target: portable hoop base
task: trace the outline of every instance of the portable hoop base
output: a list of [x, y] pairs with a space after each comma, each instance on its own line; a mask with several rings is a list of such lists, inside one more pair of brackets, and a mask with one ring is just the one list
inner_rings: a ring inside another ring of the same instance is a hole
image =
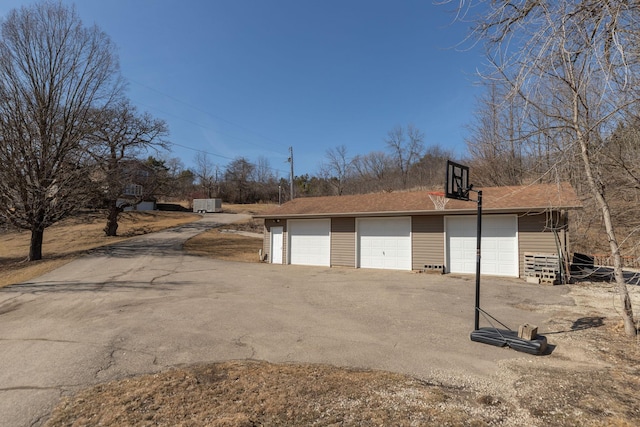
[[538, 335], [532, 340], [520, 339], [516, 331], [484, 327], [486, 328], [480, 328], [471, 332], [470, 337], [472, 341], [479, 342], [500, 347], [507, 346], [515, 350], [534, 355], [543, 355], [547, 348], [547, 341], [545, 336]]

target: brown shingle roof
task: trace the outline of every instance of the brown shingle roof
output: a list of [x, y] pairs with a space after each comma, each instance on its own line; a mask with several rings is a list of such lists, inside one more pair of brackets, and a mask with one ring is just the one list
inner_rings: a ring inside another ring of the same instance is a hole
[[[415, 213], [436, 214], [443, 212], [435, 209], [427, 191], [376, 193], [357, 195], [298, 198], [255, 217], [259, 218], [296, 217], [357, 216], [379, 216]], [[559, 184], [537, 184], [525, 186], [490, 187], [478, 189], [483, 191], [483, 211], [518, 212], [537, 211], [549, 209], [568, 209], [581, 207], [581, 203], [569, 182]], [[467, 211], [475, 212], [478, 204], [470, 201], [449, 200], [444, 209], [450, 213]], [[470, 196], [474, 200], [476, 195], [472, 192]]]

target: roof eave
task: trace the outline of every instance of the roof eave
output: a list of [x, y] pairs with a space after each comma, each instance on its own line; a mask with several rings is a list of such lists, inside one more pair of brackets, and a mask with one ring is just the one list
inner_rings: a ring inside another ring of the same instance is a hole
[[[425, 210], [397, 211], [350, 212], [336, 212], [314, 213], [295, 214], [289, 213], [258, 214], [253, 216], [254, 219], [280, 219], [284, 218], [291, 219], [312, 219], [332, 217], [381, 217], [402, 216], [425, 215], [448, 215], [473, 214], [477, 213], [477, 208], [466, 209]], [[583, 206], [558, 206], [548, 207], [539, 206], [537, 207], [507, 208], [483, 208], [483, 212], [496, 214], [505, 213], [540, 213], [552, 210], [556, 211], [580, 209]]]

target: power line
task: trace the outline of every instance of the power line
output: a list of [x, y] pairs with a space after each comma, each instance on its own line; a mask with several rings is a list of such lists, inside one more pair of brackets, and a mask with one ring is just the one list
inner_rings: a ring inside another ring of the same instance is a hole
[[[259, 133], [245, 126], [226, 119], [211, 113], [195, 105], [189, 103], [159, 90], [137, 81], [136, 80], [128, 79], [130, 81], [149, 90], [188, 107], [211, 117], [215, 119], [232, 125], [241, 129], [243, 129], [254, 135], [278, 145], [283, 145], [282, 143]], [[251, 145], [265, 149], [262, 145], [257, 144], [250, 141], [231, 136], [212, 129], [208, 129], [210, 130], [229, 137], [235, 138]], [[204, 126], [197, 124], [199, 127], [207, 128]], [[182, 120], [188, 121], [186, 118]]]
[[[199, 127], [203, 129], [208, 130], [231, 139], [246, 143], [257, 147], [263, 149], [262, 147], [249, 141], [245, 139], [241, 138], [216, 130], [192, 120], [183, 118], [183, 117], [177, 115], [147, 104], [141, 102], [137, 102], [137, 104], [156, 111], [163, 114], [170, 116]], [[276, 153], [279, 155], [286, 156], [282, 153]], [[178, 145], [177, 143], [173, 145]]]
[[[206, 151], [207, 150], [198, 149], [184, 145], [176, 143], [172, 143], [172, 145], [175, 145], [180, 147], [186, 149], [196, 152], [214, 156], [217, 157], [232, 161], [236, 159], [232, 158], [218, 154]], [[286, 172], [269, 166], [268, 169], [281, 174], [285, 176]]]
[[[187, 123], [190, 123], [203, 129], [209, 130], [232, 139], [247, 143], [251, 145], [258, 146], [249, 141], [217, 131], [192, 120], [181, 117], [153, 106], [151, 106], [141, 102], [136, 102], [137, 104], [150, 109], [155, 110], [163, 114], [174, 117]], [[181, 144], [175, 142], [171, 142], [171, 145], [173, 145], [196, 152], [199, 152], [228, 160], [235, 160], [233, 158], [191, 147]], [[269, 166], [268, 169], [281, 174], [286, 175], [286, 172], [276, 168]], [[285, 156], [280, 153], [275, 153], [280, 155]]]
[[173, 145], [186, 149], [196, 152], [205, 154], [210, 155], [228, 160], [233, 160], [235, 159], [229, 157], [207, 151], [205, 150], [193, 148], [188, 146], [176, 143], [171, 143], [171, 145]]

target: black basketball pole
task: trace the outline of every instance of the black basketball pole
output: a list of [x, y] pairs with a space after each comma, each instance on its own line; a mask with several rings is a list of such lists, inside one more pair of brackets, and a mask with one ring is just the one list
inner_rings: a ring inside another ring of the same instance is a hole
[[481, 259], [481, 234], [482, 228], [482, 191], [480, 190], [476, 193], [478, 194], [477, 205], [477, 239], [476, 262], [476, 284], [475, 307], [475, 331], [479, 330], [479, 320], [480, 298], [480, 281]]

